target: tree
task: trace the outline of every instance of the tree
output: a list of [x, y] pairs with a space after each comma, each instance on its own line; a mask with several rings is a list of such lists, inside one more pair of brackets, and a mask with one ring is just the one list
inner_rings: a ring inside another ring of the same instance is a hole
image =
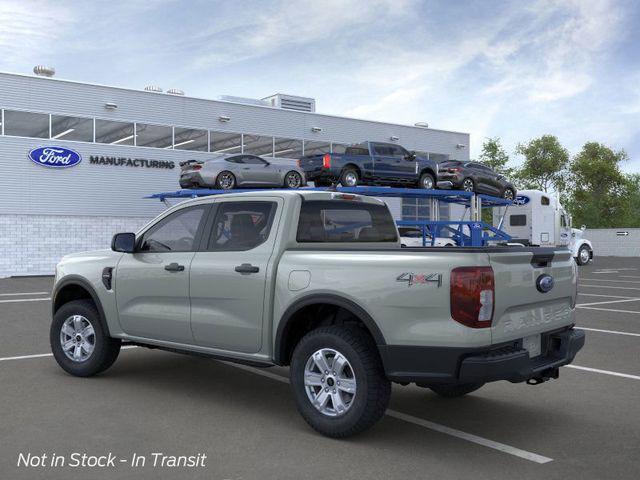
[[627, 176], [621, 172], [619, 164], [628, 159], [627, 155], [623, 150], [617, 151], [597, 142], [588, 142], [573, 159], [570, 166], [569, 189], [569, 199], [568, 204], [576, 225], [585, 224], [600, 227], [609, 227], [628, 226], [629, 221], [637, 223], [637, 214], [633, 214], [633, 202], [637, 203], [640, 180], [635, 176]]
[[510, 160], [509, 156], [504, 149], [502, 145], [499, 137], [491, 137], [485, 139], [482, 148], [482, 152], [478, 158], [479, 162], [491, 168], [497, 172], [508, 177], [513, 176], [514, 169], [507, 166], [507, 165]]
[[525, 160], [522, 166], [516, 173], [516, 177], [519, 181], [521, 187], [537, 189], [547, 192], [552, 189], [559, 191], [565, 189], [567, 168], [569, 161], [569, 151], [563, 147], [554, 135], [544, 135], [517, 146], [516, 153], [524, 156]]

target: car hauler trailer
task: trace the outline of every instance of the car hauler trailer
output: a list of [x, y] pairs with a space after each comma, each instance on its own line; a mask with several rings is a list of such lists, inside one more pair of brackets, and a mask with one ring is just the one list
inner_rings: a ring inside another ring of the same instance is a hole
[[582, 237], [586, 226], [580, 229], [572, 228], [572, 219], [556, 197], [539, 190], [524, 190], [519, 192], [512, 206], [507, 209], [499, 208], [498, 213], [493, 222], [496, 227], [505, 232], [512, 238], [512, 242], [533, 246], [565, 246], [571, 250], [576, 261], [580, 266], [589, 263], [593, 258], [593, 248], [591, 243]]

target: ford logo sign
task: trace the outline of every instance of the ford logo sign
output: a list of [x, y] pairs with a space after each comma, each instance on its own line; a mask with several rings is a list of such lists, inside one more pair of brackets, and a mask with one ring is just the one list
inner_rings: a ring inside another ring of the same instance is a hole
[[515, 201], [514, 199], [514, 204], [517, 205], [526, 205], [528, 202], [529, 204], [530, 199], [528, 196], [522, 195], [517, 195]]
[[66, 168], [74, 166], [78, 164], [82, 161], [81, 155], [73, 150], [62, 147], [48, 146], [46, 147], [39, 147], [31, 150], [28, 154], [29, 159], [35, 163], [42, 166], [56, 168]]
[[536, 286], [538, 290], [542, 293], [547, 293], [553, 288], [554, 284], [554, 278], [550, 275], [546, 274], [542, 274], [537, 278], [536, 282]]

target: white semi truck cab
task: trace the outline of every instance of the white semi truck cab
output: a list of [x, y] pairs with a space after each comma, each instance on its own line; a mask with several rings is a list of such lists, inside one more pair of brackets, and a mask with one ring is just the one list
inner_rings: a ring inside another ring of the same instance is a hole
[[494, 226], [499, 227], [512, 237], [512, 242], [535, 246], [566, 246], [571, 250], [576, 261], [580, 265], [585, 265], [593, 259], [593, 248], [591, 242], [583, 238], [585, 226], [579, 229], [572, 227], [572, 219], [556, 197], [539, 190], [523, 190], [518, 192], [513, 206], [498, 209], [498, 215], [494, 215]]

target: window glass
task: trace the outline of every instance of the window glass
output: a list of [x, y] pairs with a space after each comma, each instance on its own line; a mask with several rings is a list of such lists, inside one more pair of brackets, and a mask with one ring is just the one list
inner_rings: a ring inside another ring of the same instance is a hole
[[161, 148], [171, 148], [172, 144], [172, 128], [167, 126], [137, 123], [136, 126], [136, 145], [139, 146]]
[[388, 156], [392, 155], [392, 151], [393, 151], [389, 146], [380, 144], [374, 144], [373, 147], [374, 151], [376, 155], [387, 156]]
[[266, 165], [267, 161], [259, 157], [251, 155], [246, 155], [248, 156], [243, 156], [243, 160], [242, 163], [256, 165]]
[[219, 132], [210, 131], [210, 138], [211, 143], [210, 148], [210, 152], [217, 153], [223, 153], [227, 154], [240, 153], [242, 152], [242, 135], [240, 134]]
[[134, 145], [134, 127], [133, 123], [96, 119], [96, 130], [95, 134], [96, 138], [96, 142], [100, 143], [126, 145]]
[[352, 147], [348, 147], [346, 150], [346, 154], [351, 155], [362, 155], [367, 156], [369, 155], [369, 151], [367, 147], [365, 146], [354, 146]]
[[330, 153], [331, 149], [331, 144], [328, 142], [309, 141], [305, 140], [304, 143], [304, 155], [308, 156], [313, 155], [317, 155], [326, 153]]
[[344, 144], [336, 143], [332, 143], [331, 146], [331, 153], [342, 154], [344, 154], [348, 145]]
[[195, 242], [196, 234], [206, 208], [205, 206], [196, 206], [182, 209], [161, 220], [144, 234], [140, 246], [140, 251], [147, 252], [186, 252], [195, 250]]
[[518, 214], [520, 215], [511, 215], [510, 218], [510, 226], [526, 226], [526, 215], [522, 214]]
[[242, 251], [252, 249], [265, 242], [268, 238], [277, 206], [275, 202], [260, 201], [238, 202], [229, 201], [220, 203], [217, 211], [208, 245], [208, 250], [215, 251]]
[[205, 130], [191, 129], [178, 127], [174, 127], [174, 149], [185, 150], [208, 152], [208, 132]]
[[225, 159], [227, 162], [234, 163], [239, 163], [237, 164], [245, 163], [244, 160], [244, 156], [240, 155], [241, 156], [237, 156], [229, 157]]
[[52, 115], [51, 120], [51, 139], [57, 139], [88, 142], [93, 142], [93, 119], [89, 118], [81, 118], [68, 116]]
[[303, 148], [303, 144], [302, 140], [291, 139], [281, 138], [275, 138], [274, 141], [275, 142], [274, 157], [281, 158], [290, 158], [297, 159], [303, 156], [302, 150]]
[[386, 206], [382, 205], [348, 201], [331, 200], [333, 201], [305, 201], [301, 208], [297, 234], [297, 242], [395, 242], [397, 238], [395, 223]]
[[248, 154], [258, 155], [273, 156], [273, 137], [250, 135], [244, 134], [244, 153], [250, 153]]
[[403, 147], [396, 145], [392, 145], [388, 147], [390, 151], [392, 156], [404, 158], [408, 153]]
[[543, 196], [541, 198], [541, 205], [546, 206], [550, 205], [550, 201], [549, 197]]
[[6, 110], [4, 112], [4, 131], [5, 135], [30, 137], [39, 138], [49, 138], [49, 115], [37, 113]]

